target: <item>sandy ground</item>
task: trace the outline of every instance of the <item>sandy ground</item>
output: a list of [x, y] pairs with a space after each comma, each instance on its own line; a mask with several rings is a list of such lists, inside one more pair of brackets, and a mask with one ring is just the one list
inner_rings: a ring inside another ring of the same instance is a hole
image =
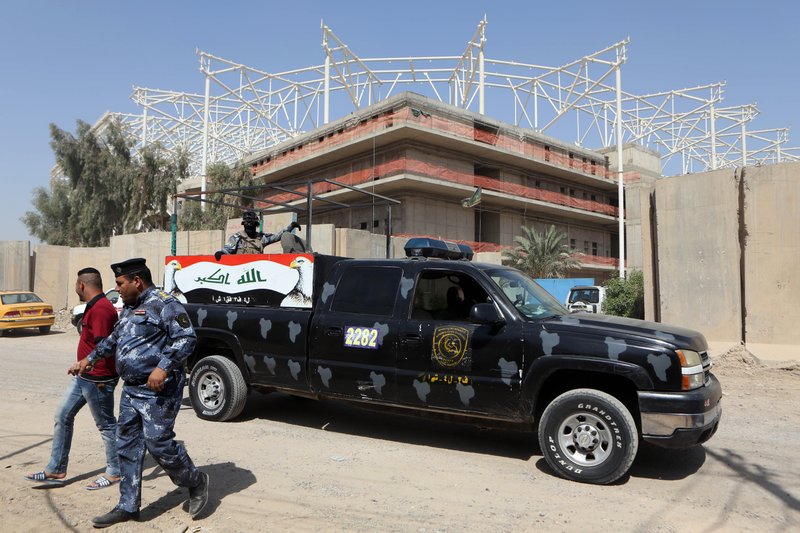
[[[209, 423], [197, 419], [187, 401], [175, 428], [198, 466], [211, 475], [209, 508], [199, 520], [190, 520], [185, 509], [186, 491], [173, 486], [165, 473], [148, 458], [144, 477], [142, 522], [116, 525], [111, 531], [215, 532], [286, 531], [370, 531], [433, 532], [478, 531], [632, 531], [651, 532], [724, 531], [800, 531], [800, 464], [794, 452], [800, 440], [800, 367], [795, 364], [765, 366], [740, 349], [715, 357], [715, 371], [725, 390], [723, 420], [717, 435], [705, 446], [675, 452], [643, 445], [629, 475], [612, 486], [589, 486], [559, 479], [548, 470], [532, 435], [370, 413], [337, 404], [294, 399], [283, 395], [251, 395], [243, 416], [231, 423]], [[0, 427], [0, 529], [4, 532], [91, 531], [91, 518], [112, 509], [118, 498], [118, 487], [91, 492], [83, 488], [104, 469], [102, 443], [87, 409], [78, 414], [67, 483], [59, 488], [37, 488], [22, 475], [43, 468], [49, 456], [53, 412], [69, 379], [65, 371], [73, 356], [78, 336], [73, 327], [44, 336], [32, 332], [0, 338], [0, 388], [5, 398]]]

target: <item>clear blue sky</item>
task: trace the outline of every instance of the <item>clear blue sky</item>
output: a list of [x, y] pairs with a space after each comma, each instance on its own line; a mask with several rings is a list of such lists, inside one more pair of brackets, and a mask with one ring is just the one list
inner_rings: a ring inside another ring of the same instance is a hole
[[630, 36], [629, 59], [623, 70], [624, 90], [641, 94], [727, 81], [724, 105], [757, 103], [761, 111], [754, 128], [791, 127], [790, 146], [800, 146], [799, 56], [800, 3], [793, 1], [690, 1], [653, 2], [633, 1], [605, 2], [471, 1], [447, 2], [408, 0], [392, 1], [216, 2], [202, 1], [76, 2], [31, 0], [4, 4], [0, 18], [0, 136], [0, 181], [3, 191], [0, 213], [0, 240], [30, 239], [20, 217], [31, 209], [31, 191], [38, 186], [47, 186], [54, 159], [49, 144], [49, 123], [73, 132], [78, 118], [93, 124], [105, 111], [140, 112], [129, 99], [132, 86], [203, 93], [203, 79], [198, 70], [196, 48], [270, 72], [322, 64], [320, 19], [362, 57], [461, 55], [484, 13], [488, 16], [487, 57], [558, 67]]

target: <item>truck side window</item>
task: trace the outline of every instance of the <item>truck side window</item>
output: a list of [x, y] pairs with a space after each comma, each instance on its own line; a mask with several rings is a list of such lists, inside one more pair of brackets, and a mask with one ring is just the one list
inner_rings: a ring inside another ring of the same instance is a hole
[[440, 270], [427, 270], [420, 273], [415, 289], [414, 302], [411, 314], [411, 319], [428, 319], [462, 321], [468, 321], [470, 310], [474, 304], [487, 302], [488, 295], [482, 287], [470, 277], [462, 273], [444, 271]]
[[348, 268], [339, 280], [331, 307], [331, 311], [349, 313], [368, 314], [388, 316], [393, 315], [402, 269], [394, 267], [376, 267], [364, 266]]

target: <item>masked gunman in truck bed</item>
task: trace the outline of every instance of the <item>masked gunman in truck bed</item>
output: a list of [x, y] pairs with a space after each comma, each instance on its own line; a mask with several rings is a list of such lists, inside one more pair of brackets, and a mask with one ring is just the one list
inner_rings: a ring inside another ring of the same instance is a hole
[[259, 218], [255, 211], [249, 209], [243, 213], [242, 220], [243, 230], [231, 235], [222, 250], [215, 252], [215, 258], [218, 262], [223, 254], [261, 254], [267, 245], [280, 241], [283, 249], [283, 253], [302, 253], [308, 251], [304, 241], [291, 232], [296, 229], [301, 230], [299, 222], [293, 221], [284, 229], [276, 233], [263, 233], [258, 230]]

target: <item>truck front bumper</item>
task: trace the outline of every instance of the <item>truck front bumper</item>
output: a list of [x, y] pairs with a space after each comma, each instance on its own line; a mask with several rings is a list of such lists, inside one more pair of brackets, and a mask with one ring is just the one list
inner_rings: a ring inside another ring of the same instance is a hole
[[711, 438], [716, 431], [721, 417], [721, 385], [713, 374], [709, 374], [708, 382], [702, 388], [685, 392], [660, 392], [642, 391], [638, 393], [643, 440], [663, 447], [674, 448], [687, 448], [704, 442]]

